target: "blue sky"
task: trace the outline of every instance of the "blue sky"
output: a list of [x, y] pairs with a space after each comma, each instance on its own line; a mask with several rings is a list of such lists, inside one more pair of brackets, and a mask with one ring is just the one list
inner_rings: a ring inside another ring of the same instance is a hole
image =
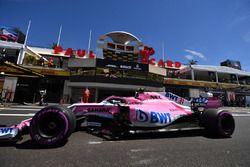
[[95, 51], [95, 45], [99, 36], [111, 31], [126, 31], [131, 33], [138, 37], [146, 44], [155, 48], [156, 52], [154, 56], [158, 61], [162, 56], [162, 43], [164, 43], [165, 59], [169, 59], [186, 63], [191, 59], [198, 61], [198, 64], [217, 65], [222, 61], [228, 59], [239, 60], [244, 70], [250, 71], [250, 0], [0, 0], [0, 25], [19, 27], [25, 33], [30, 19], [32, 21], [28, 40], [28, 44], [33, 46], [50, 47], [52, 43], [57, 41], [60, 24], [63, 26], [61, 40], [61, 44], [64, 48], [71, 47], [74, 49], [80, 48], [87, 49], [88, 45], [88, 39], [90, 28], [92, 31], [92, 38], [91, 49]]

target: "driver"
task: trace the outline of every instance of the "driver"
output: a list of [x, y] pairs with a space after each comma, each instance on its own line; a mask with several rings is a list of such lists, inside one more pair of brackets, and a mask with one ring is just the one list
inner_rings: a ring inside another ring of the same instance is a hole
[[138, 99], [140, 94], [144, 94], [145, 89], [143, 88], [139, 88], [135, 93], [135, 98], [137, 98]]

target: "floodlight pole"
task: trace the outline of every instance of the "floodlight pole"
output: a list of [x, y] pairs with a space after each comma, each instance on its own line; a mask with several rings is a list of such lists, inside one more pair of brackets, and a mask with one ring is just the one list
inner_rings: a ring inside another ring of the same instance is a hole
[[92, 31], [93, 30], [90, 30], [89, 36], [88, 49], [88, 56], [90, 52], [91, 39]]
[[162, 56], [164, 62], [165, 60], [164, 61], [165, 58], [165, 54], [164, 49], [165, 51], [164, 42], [162, 42], [162, 54], [163, 58]]
[[31, 23], [31, 20], [29, 20], [28, 27], [26, 33], [24, 44], [24, 46], [26, 46], [29, 32]]
[[29, 20], [29, 21], [25, 37], [24, 44], [23, 44], [21, 49], [20, 50], [16, 64], [17, 63], [18, 64], [22, 64], [23, 62], [23, 58], [24, 60], [26, 46], [27, 44], [28, 36], [31, 24], [31, 20]]
[[62, 25], [61, 24], [59, 31], [57, 43], [57, 46], [59, 46], [60, 42], [62, 29]]

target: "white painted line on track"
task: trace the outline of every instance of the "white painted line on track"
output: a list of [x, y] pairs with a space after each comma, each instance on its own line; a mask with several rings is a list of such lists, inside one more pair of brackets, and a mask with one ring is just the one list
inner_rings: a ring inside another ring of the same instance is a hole
[[33, 113], [29, 113], [27, 114], [0, 114], [0, 116], [14, 117], [24, 117], [28, 116], [28, 117], [36, 115]]
[[0, 108], [2, 110], [15, 111], [38, 111], [39, 109], [38, 108], [34, 109], [36, 108]]
[[168, 130], [164, 129], [160, 129], [157, 131], [162, 132], [166, 132]]
[[36, 109], [34, 108], [41, 109], [45, 107], [46, 106], [12, 106], [12, 108], [33, 108]]
[[103, 142], [99, 141], [90, 141], [87, 143], [93, 145], [97, 144], [101, 144]]
[[231, 114], [235, 117], [250, 117], [250, 114]]
[[147, 152], [152, 150], [149, 149], [142, 149], [144, 148], [140, 149], [141, 148], [137, 149], [132, 149], [129, 151], [134, 153], [141, 152]]

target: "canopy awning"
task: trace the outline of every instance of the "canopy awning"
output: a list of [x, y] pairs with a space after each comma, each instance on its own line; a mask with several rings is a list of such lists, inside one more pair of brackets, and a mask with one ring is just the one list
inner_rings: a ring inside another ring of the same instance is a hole
[[30, 69], [23, 67], [19, 65], [14, 64], [9, 62], [4, 62], [0, 67], [0, 76], [8, 76], [23, 77], [27, 77], [36, 78], [43, 77], [45, 76], [41, 74]]
[[19, 50], [23, 48], [23, 44], [22, 44], [15, 42], [4, 41], [0, 40], [0, 48], [15, 49]]
[[177, 71], [180, 73], [184, 73], [192, 70], [192, 69], [196, 71], [205, 71], [221, 73], [234, 74], [244, 76], [249, 76], [250, 78], [250, 72], [245, 71], [236, 69], [234, 68], [223, 66], [219, 66], [203, 65], [192, 65], [185, 67]]

